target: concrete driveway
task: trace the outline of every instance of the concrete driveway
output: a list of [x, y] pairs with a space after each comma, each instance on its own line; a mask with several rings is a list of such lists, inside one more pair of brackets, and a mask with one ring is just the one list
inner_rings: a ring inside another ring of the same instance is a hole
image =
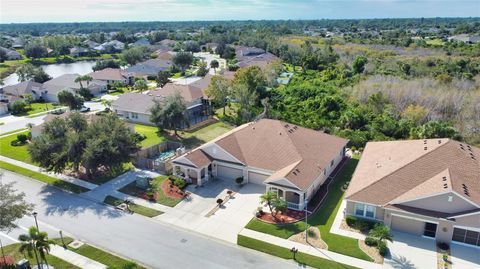
[[470, 247], [465, 246], [452, 243], [450, 244], [451, 248], [451, 256], [453, 269], [476, 269], [480, 268], [480, 248]]
[[[156, 219], [212, 237], [234, 243], [236, 243], [237, 235], [254, 215], [256, 208], [260, 206], [259, 197], [265, 190], [264, 186], [252, 184], [247, 184], [240, 188], [234, 183], [221, 180], [209, 182], [204, 186], [196, 188], [190, 186], [188, 190], [192, 192], [189, 198], [181, 202], [171, 210], [155, 218]], [[209, 212], [216, 207], [216, 200], [220, 198], [224, 199], [227, 194], [227, 190], [232, 190], [236, 192], [234, 196], [211, 216], [207, 216]]]
[[434, 240], [399, 232], [393, 232], [394, 238], [394, 243], [389, 242], [390, 253], [389, 257], [385, 258], [383, 269], [437, 269], [436, 252], [436, 248]]

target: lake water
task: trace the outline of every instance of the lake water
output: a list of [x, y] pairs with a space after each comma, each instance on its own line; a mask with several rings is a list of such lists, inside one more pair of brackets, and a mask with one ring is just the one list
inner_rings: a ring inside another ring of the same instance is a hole
[[[88, 74], [93, 71], [92, 68], [95, 64], [95, 61], [82, 61], [78, 62], [61, 64], [56, 64], [44, 65], [40, 66], [43, 70], [53, 78], [55, 78], [64, 74], [69, 74], [76, 73], [82, 75]], [[14, 73], [4, 78], [4, 82], [5, 86], [19, 83], [18, 76]]]

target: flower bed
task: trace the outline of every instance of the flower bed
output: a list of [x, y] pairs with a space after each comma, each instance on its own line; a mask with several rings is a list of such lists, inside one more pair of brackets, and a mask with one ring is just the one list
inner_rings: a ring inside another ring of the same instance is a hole
[[182, 199], [185, 197], [185, 193], [176, 185], [173, 184], [173, 180], [172, 178], [168, 178], [168, 179], [163, 181], [161, 185], [161, 188], [164, 193], [167, 197], [178, 199]]
[[277, 213], [274, 217], [271, 213], [264, 212], [263, 214], [258, 214], [256, 218], [264, 222], [272, 224], [288, 224], [297, 222], [305, 218], [305, 213], [304, 211], [300, 211], [292, 210], [287, 209], [285, 212], [281, 212]]

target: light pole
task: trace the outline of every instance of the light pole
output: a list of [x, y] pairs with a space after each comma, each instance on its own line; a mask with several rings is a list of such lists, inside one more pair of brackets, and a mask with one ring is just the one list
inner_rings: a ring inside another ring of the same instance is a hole
[[305, 234], [306, 242], [308, 242], [308, 231], [309, 227], [308, 220], [308, 199], [305, 199], [305, 213], [306, 229]]
[[32, 214], [34, 217], [37, 230], [37, 232], [39, 232], [39, 228], [37, 220], [37, 217], [38, 213], [37, 212], [33, 212]]
[[66, 251], [67, 247], [67, 245], [66, 247], [63, 236], [63, 232], [60, 230], [59, 232], [61, 239], [63, 247]]
[[297, 261], [296, 260], [296, 253], [298, 252], [298, 248], [292, 247], [290, 250], [291, 253], [293, 253], [293, 260]]

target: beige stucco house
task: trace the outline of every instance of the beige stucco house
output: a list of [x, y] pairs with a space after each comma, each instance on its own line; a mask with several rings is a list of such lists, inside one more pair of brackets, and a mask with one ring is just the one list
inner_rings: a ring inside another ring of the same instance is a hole
[[172, 161], [173, 173], [184, 178], [189, 182], [200, 185], [214, 178], [230, 181], [235, 181], [236, 178], [243, 178], [244, 183], [264, 185], [267, 191], [273, 191], [286, 200], [289, 208], [300, 210], [305, 207], [305, 201], [311, 198], [345, 156], [345, 148], [347, 140], [317, 131], [276, 120], [266, 119], [256, 121], [242, 125], [219, 137], [179, 157]]
[[368, 143], [351, 181], [345, 197], [347, 203], [346, 214], [383, 222], [394, 230], [435, 239], [440, 242], [465, 244], [472, 246], [480, 246], [480, 149], [467, 144], [447, 139], [428, 139], [424, 140], [373, 142]]

